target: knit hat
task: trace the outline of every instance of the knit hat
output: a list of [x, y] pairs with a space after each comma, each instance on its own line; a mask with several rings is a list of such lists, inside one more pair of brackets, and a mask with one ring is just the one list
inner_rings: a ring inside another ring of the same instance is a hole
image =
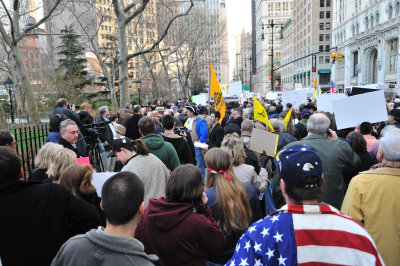
[[[320, 158], [314, 149], [310, 147], [303, 145], [296, 145], [280, 150], [275, 157], [275, 164], [278, 169], [281, 178], [289, 185], [300, 188], [311, 189], [321, 185], [322, 181], [322, 164]], [[307, 182], [304, 180], [309, 177], [313, 177], [311, 181]]]

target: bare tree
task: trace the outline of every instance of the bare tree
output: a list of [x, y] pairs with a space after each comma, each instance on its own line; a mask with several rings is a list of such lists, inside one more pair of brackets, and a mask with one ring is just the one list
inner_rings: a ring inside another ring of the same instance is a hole
[[[28, 110], [32, 120], [35, 123], [40, 123], [40, 118], [35, 94], [32, 86], [18, 46], [18, 43], [31, 31], [35, 29], [46, 21], [52, 14], [59, 4], [61, 0], [55, 0], [54, 3], [47, 13], [42, 16], [44, 17], [37, 22], [28, 25], [23, 29], [20, 28], [20, 24], [21, 16], [23, 15], [20, 9], [21, 5], [21, 0], [14, 0], [10, 11], [8, 10], [4, 0], [0, 0], [1, 4], [5, 10], [10, 28], [10, 32], [7, 32], [3, 21], [0, 21], [0, 32], [1, 36], [7, 45], [9, 49], [17, 71], [22, 80], [22, 86], [26, 92], [26, 99], [28, 106]], [[16, 88], [20, 88], [17, 85]]]
[[127, 25], [144, 11], [150, 0], [142, 0], [139, 6], [135, 0], [131, 4], [125, 5], [124, 0], [112, 0], [112, 2], [117, 20], [119, 37], [119, 46], [120, 50], [119, 61], [119, 80], [120, 98], [120, 102], [129, 102], [128, 75], [128, 62], [131, 58], [139, 56], [150, 52], [157, 48], [158, 46], [167, 34], [173, 22], [180, 17], [186, 16], [190, 11], [194, 5], [193, 0], [190, 0], [190, 5], [185, 12], [177, 14], [170, 18], [169, 22], [165, 24], [164, 30], [159, 33], [157, 40], [153, 42], [151, 46], [142, 50], [129, 54], [128, 55], [127, 34]]

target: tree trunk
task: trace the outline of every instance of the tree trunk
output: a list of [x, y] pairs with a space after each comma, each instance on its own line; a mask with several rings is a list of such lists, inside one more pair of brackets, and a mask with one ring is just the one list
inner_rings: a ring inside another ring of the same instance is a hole
[[128, 52], [126, 32], [126, 29], [123, 18], [117, 18], [118, 20], [119, 43], [120, 52], [119, 57], [119, 84], [120, 98], [120, 102], [121, 106], [125, 105], [125, 104], [130, 102], [130, 94], [128, 84], [128, 65], [127, 58]]
[[[21, 57], [19, 50], [17, 46], [10, 46], [11, 50], [17, 72], [21, 74], [20, 75], [22, 80], [22, 85], [25, 90], [26, 94], [25, 100], [27, 101], [30, 118], [33, 123], [38, 124], [40, 123], [40, 118], [37, 104], [36, 97], [29, 79], [29, 76], [26, 69]], [[16, 89], [19, 86], [15, 86]]]
[[7, 129], [9, 128], [8, 125], [5, 114], [4, 110], [2, 105], [0, 103], [0, 128], [3, 129]]

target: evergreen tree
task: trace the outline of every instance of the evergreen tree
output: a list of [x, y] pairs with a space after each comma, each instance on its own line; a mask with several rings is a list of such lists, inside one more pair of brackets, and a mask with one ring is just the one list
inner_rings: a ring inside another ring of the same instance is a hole
[[91, 85], [91, 80], [88, 76], [88, 72], [85, 70], [86, 66], [87, 60], [84, 56], [85, 51], [84, 47], [80, 44], [79, 40], [79, 36], [73, 31], [72, 25], [68, 26], [66, 25], [64, 29], [61, 30], [61, 45], [57, 47], [59, 51], [58, 54], [62, 56], [58, 61], [59, 64], [58, 69], [63, 72], [62, 78], [62, 88], [60, 88], [64, 94], [71, 92], [75, 94], [72, 96], [78, 96], [79, 92], [87, 85]]

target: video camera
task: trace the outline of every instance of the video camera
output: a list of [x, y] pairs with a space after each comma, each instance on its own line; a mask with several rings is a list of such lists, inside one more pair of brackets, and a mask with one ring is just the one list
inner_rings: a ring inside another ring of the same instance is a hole
[[[74, 104], [68, 104], [67, 107], [69, 109], [71, 109]], [[75, 105], [75, 108], [78, 109], [80, 108], [80, 105]]]
[[85, 137], [86, 141], [87, 139], [88, 144], [93, 144], [97, 143], [98, 137], [101, 135], [100, 130], [104, 129], [106, 125], [112, 122], [113, 121], [104, 121], [102, 122], [94, 122], [90, 124], [83, 124], [82, 127], [82, 132]]
[[182, 126], [183, 127], [177, 126], [174, 128], [174, 133], [181, 136], [185, 137], [186, 129], [186, 128]]

